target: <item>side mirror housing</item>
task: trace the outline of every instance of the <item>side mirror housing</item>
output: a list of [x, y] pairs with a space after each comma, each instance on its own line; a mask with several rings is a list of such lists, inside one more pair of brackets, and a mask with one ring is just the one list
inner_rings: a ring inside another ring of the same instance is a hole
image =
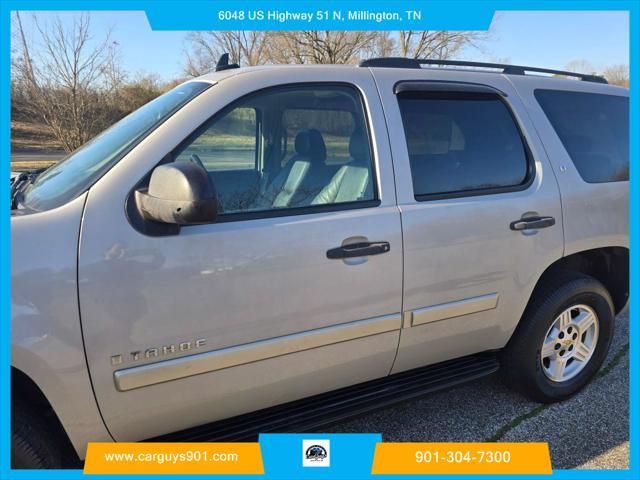
[[141, 215], [147, 220], [169, 224], [180, 225], [201, 224], [214, 222], [217, 215], [218, 204], [216, 190], [206, 170], [201, 166], [192, 162], [175, 162], [158, 166], [152, 171], [148, 188], [135, 191], [135, 201]]

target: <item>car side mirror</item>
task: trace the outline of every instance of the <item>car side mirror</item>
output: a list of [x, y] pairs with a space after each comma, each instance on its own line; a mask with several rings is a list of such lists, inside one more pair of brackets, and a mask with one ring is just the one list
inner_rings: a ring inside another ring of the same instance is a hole
[[139, 211], [146, 220], [170, 224], [180, 225], [201, 224], [214, 222], [217, 215], [218, 204], [216, 190], [207, 172], [202, 166], [192, 162], [175, 162], [157, 166], [152, 172], [148, 188], [135, 191], [135, 201]]

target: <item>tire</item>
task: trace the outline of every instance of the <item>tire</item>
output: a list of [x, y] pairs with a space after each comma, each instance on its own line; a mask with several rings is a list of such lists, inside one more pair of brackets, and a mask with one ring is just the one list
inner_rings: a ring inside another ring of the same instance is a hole
[[57, 469], [62, 468], [62, 454], [60, 448], [59, 436], [57, 431], [51, 427], [45, 416], [24, 406], [13, 404], [11, 412], [11, 464], [13, 469]]
[[[606, 288], [594, 278], [576, 272], [560, 272], [553, 280], [545, 282], [536, 289], [515, 332], [502, 353], [502, 376], [508, 386], [538, 402], [551, 403], [564, 400], [574, 395], [590, 381], [601, 366], [608, 352], [614, 331], [614, 309], [611, 297]], [[579, 329], [577, 325], [587, 325], [590, 321], [580, 321], [595, 313], [595, 326]], [[560, 354], [565, 355], [563, 368]]]

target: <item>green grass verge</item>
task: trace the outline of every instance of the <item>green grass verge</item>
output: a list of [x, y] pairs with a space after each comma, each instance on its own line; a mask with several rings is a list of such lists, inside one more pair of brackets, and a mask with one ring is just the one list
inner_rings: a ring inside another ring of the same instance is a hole
[[[536, 407], [530, 411], [513, 419], [513, 420], [502, 427], [493, 435], [485, 440], [487, 442], [496, 442], [500, 440], [510, 431], [515, 428], [523, 422], [527, 420], [535, 417], [551, 406], [553, 404], [543, 404]], [[629, 348], [629, 344], [627, 343], [616, 353], [609, 363], [598, 372], [594, 378], [595, 380], [603, 377], [610, 373], [621, 361], [624, 356], [628, 353]]]

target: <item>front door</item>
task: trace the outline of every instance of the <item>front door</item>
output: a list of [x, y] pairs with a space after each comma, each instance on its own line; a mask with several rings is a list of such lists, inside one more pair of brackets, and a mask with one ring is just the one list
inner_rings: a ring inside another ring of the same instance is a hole
[[[219, 219], [214, 224], [182, 227], [178, 234], [159, 235], [143, 228], [123, 209], [127, 188], [108, 188], [129, 176], [120, 164], [89, 193], [82, 229], [79, 266], [81, 314], [91, 376], [105, 423], [116, 440], [140, 440], [387, 375], [396, 354], [401, 318], [402, 252], [400, 218], [396, 205], [388, 143], [373, 81], [366, 71], [356, 75], [358, 85], [346, 84], [338, 68], [333, 83], [331, 70], [321, 83], [312, 80], [312, 74], [301, 72], [300, 83], [282, 86], [287, 80], [276, 72], [245, 81], [246, 74], [214, 86], [164, 125], [124, 160], [148, 161], [149, 153], [155, 151], [157, 160], [202, 162], [217, 187], [220, 203]], [[174, 142], [168, 152], [154, 146], [186, 121], [193, 121], [193, 132]], [[205, 111], [218, 112], [203, 122], [195, 120]], [[235, 99], [220, 109], [220, 98]], [[144, 175], [130, 180], [133, 187]]]

